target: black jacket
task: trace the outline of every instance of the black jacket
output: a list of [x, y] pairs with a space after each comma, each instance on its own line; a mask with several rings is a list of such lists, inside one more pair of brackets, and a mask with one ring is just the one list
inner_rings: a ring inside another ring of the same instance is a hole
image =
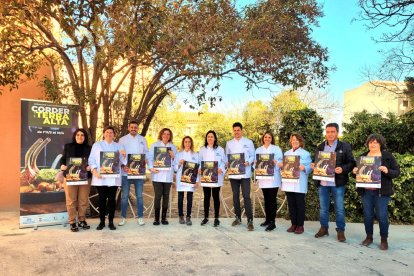
[[[381, 185], [380, 194], [385, 196], [389, 196], [393, 194], [394, 193], [393, 188], [393, 183], [392, 179], [397, 178], [400, 174], [400, 169], [398, 164], [395, 158], [390, 152], [386, 151], [381, 151], [381, 166], [385, 166], [388, 170], [387, 174], [381, 172]], [[357, 188], [357, 192], [361, 195], [363, 195], [365, 190], [364, 188]], [[364, 152], [361, 156], [367, 156], [368, 152]]]
[[[61, 164], [66, 165], [69, 160], [70, 157], [84, 157], [88, 160], [91, 150], [91, 146], [90, 146], [86, 144], [80, 145], [72, 142], [72, 143], [65, 144], [63, 152], [63, 155], [61, 159]], [[91, 173], [89, 171], [88, 173], [88, 177], [91, 177]]]
[[[337, 146], [335, 150], [336, 154], [336, 167], [341, 167], [343, 171], [341, 174], [335, 174], [335, 182], [336, 186], [345, 186], [349, 179], [349, 174], [355, 166], [355, 160], [352, 151], [351, 147], [348, 143], [337, 140]], [[324, 151], [325, 143], [324, 142], [317, 146], [317, 151], [314, 153], [316, 157], [319, 151]], [[320, 180], [314, 180], [314, 183], [318, 186], [320, 186]]]

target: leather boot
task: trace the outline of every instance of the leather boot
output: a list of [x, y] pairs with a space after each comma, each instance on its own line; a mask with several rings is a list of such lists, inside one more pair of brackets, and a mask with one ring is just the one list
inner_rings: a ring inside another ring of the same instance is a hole
[[160, 209], [155, 209], [154, 220], [153, 225], [160, 225]]
[[168, 225], [169, 223], [166, 217], [167, 215], [167, 210], [169, 209], [163, 208], [162, 210], [162, 214], [161, 223], [164, 225]]
[[346, 240], [344, 233], [344, 231], [337, 230], [337, 238], [339, 242], [345, 242]]
[[387, 237], [381, 237], [381, 241], [380, 248], [382, 250], [388, 250], [388, 246]]
[[367, 234], [367, 236], [365, 240], [361, 242], [363, 243], [360, 243], [364, 246], [368, 246], [373, 243], [373, 235], [371, 234], [372, 235]]
[[327, 228], [321, 227], [317, 233], [315, 234], [315, 238], [319, 238], [325, 236], [329, 236], [329, 233]]

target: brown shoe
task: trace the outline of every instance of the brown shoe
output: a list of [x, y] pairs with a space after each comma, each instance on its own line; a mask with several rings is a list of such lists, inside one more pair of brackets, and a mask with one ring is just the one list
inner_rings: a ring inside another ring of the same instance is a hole
[[329, 236], [329, 233], [327, 228], [321, 227], [317, 233], [315, 234], [315, 238], [319, 238], [325, 236]]
[[241, 224], [241, 220], [237, 217], [236, 218], [232, 223], [232, 226], [237, 226]]
[[247, 225], [247, 230], [249, 231], [253, 231], [254, 229], [253, 221], [251, 220], [250, 220]]
[[302, 226], [297, 226], [294, 233], [297, 234], [302, 234], [304, 231], [304, 227]]
[[368, 246], [373, 243], [373, 235], [367, 235], [366, 239], [363, 241], [362, 241], [361, 245], [366, 246]]
[[295, 232], [296, 228], [296, 225], [291, 225], [287, 230], [287, 232], [291, 233]]
[[380, 248], [382, 250], [388, 250], [388, 245], [387, 238], [385, 237], [381, 237], [381, 241]]
[[341, 231], [337, 230], [337, 238], [339, 242], [345, 242], [346, 240], [344, 233], [344, 231]]

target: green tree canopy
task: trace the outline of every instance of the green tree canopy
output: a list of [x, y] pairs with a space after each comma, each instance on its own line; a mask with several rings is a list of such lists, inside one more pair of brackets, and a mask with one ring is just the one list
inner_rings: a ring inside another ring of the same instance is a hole
[[372, 114], [365, 111], [355, 113], [350, 119], [350, 123], [344, 123], [344, 133], [343, 138], [351, 144], [353, 150], [360, 152], [368, 149], [366, 145], [366, 140], [370, 134], [377, 133], [382, 135], [386, 139], [387, 147], [391, 152], [400, 153], [404, 153], [409, 152], [414, 153], [414, 147], [412, 143], [412, 138], [414, 133], [413, 123], [414, 125], [414, 110], [404, 115], [399, 117], [392, 113], [388, 113], [385, 117], [380, 114]]
[[274, 131], [272, 123], [273, 119], [273, 115], [266, 104], [261, 101], [251, 101], [245, 106], [242, 114], [242, 118], [244, 133], [244, 135], [254, 141], [255, 147], [259, 147], [262, 145], [261, 138], [263, 134], [267, 131]]
[[323, 119], [315, 110], [307, 108], [302, 109], [290, 111], [284, 114], [282, 121], [282, 125], [279, 131], [279, 142], [281, 147], [285, 150], [292, 148], [289, 142], [290, 135], [293, 133], [298, 133], [304, 137], [305, 143], [305, 149], [310, 152], [312, 156], [318, 145], [323, 139]]
[[[108, 1], [104, 0], [88, 1], [79, 0], [67, 1], [50, 0], [38, 1], [5, 0], [1, 6], [0, 21], [0, 57], [2, 61], [0, 68], [0, 84], [17, 87], [21, 73], [32, 77], [36, 69], [45, 64], [53, 68], [53, 78], [45, 81], [50, 96], [55, 102], [64, 101], [78, 104], [83, 127], [88, 130], [92, 140], [96, 139], [96, 130], [98, 126], [98, 112], [103, 111], [103, 125], [112, 124], [116, 121], [122, 121], [122, 133], [126, 133], [127, 121], [132, 118], [142, 123], [142, 133], [145, 134], [158, 107], [171, 91], [185, 91], [194, 95], [199, 103], [206, 101], [214, 104], [216, 98], [207, 92], [217, 89], [221, 79], [232, 72], [245, 78], [247, 89], [264, 81], [295, 87], [310, 85], [322, 86], [326, 83], [328, 68], [326, 64], [328, 57], [327, 50], [312, 39], [312, 31], [322, 14], [315, 0], [299, 1], [266, 0], [245, 6], [239, 12], [234, 1], [224, 0], [174, 1], [122, 0]], [[125, 107], [122, 114], [112, 114], [111, 109], [116, 101], [122, 99]], [[151, 74], [146, 80], [141, 79], [142, 70], [149, 70]], [[125, 85], [124, 96], [118, 96]], [[61, 76], [60, 71], [65, 71], [65, 77]]]

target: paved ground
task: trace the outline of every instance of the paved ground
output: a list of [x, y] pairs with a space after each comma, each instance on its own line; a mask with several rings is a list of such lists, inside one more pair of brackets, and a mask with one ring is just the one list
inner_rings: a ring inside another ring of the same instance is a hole
[[[310, 275], [414, 275], [414, 226], [390, 226], [390, 250], [386, 252], [378, 250], [379, 236], [375, 236], [375, 243], [368, 248], [358, 245], [364, 237], [364, 229], [362, 224], [347, 224], [347, 243], [337, 243], [335, 233], [331, 230], [331, 236], [320, 239], [312, 237], [319, 227], [318, 222], [305, 222], [305, 234], [300, 235], [290, 234], [285, 231], [289, 223], [283, 220], [277, 221], [277, 230], [267, 233], [259, 225], [260, 221], [255, 221], [256, 231], [247, 233], [245, 224], [238, 227], [230, 227], [231, 219], [222, 219], [221, 227], [215, 228], [210, 225], [203, 227], [199, 225], [200, 220], [194, 220], [194, 226], [179, 225], [176, 219], [170, 221], [170, 226], [154, 226], [148, 219], [146, 226], [138, 226], [134, 220], [130, 219], [128, 224], [111, 232], [107, 227], [102, 231], [96, 231], [97, 219], [90, 219], [91, 230], [70, 233], [68, 227], [58, 226], [41, 227], [37, 230], [18, 228], [18, 213], [2, 212], [0, 216], [0, 275], [158, 275]], [[378, 232], [377, 224], [374, 231]]]

